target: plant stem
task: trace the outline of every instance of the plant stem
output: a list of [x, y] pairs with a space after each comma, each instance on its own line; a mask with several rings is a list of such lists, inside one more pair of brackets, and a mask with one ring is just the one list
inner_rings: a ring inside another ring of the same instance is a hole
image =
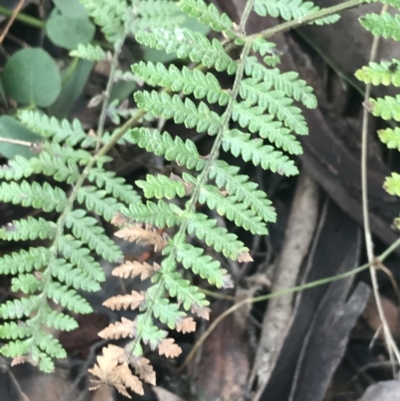
[[[45, 27], [45, 22], [39, 19], [35, 18], [23, 13], [18, 13], [15, 18], [17, 20], [25, 23], [32, 26], [40, 29], [44, 29]], [[4, 15], [10, 18], [13, 14], [13, 10], [3, 6], [0, 6], [0, 15]]]

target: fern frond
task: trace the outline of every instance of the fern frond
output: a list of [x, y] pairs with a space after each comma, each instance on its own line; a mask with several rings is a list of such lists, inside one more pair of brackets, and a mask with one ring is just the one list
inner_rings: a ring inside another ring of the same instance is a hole
[[218, 71], [226, 71], [230, 74], [234, 74], [237, 69], [237, 63], [230, 58], [226, 53], [222, 45], [218, 40], [214, 39], [210, 41], [202, 34], [182, 27], [173, 29], [159, 28], [152, 28], [148, 31], [141, 31], [136, 35], [136, 39], [139, 43], [159, 50], [163, 50], [169, 54], [175, 54], [180, 58], [188, 58], [193, 62], [201, 63], [208, 68], [214, 67]]
[[293, 161], [281, 152], [277, 150], [273, 147], [268, 145], [264, 145], [262, 139], [251, 139], [251, 134], [245, 134], [238, 130], [231, 130], [226, 132], [223, 138], [222, 146], [225, 151], [230, 151], [233, 155], [237, 157], [240, 155], [245, 162], [251, 160], [255, 166], [261, 165], [262, 168], [274, 172], [278, 172], [279, 174], [288, 176], [297, 175], [299, 172]]
[[[261, 16], [265, 16], [269, 15], [276, 18], [280, 17], [286, 20], [298, 19], [307, 15], [314, 13], [320, 9], [320, 8], [314, 5], [311, 1], [293, 0], [276, 0], [272, 1], [266, 0], [256, 0], [254, 6], [255, 12]], [[336, 22], [340, 18], [339, 15], [332, 15], [332, 16], [317, 20], [315, 23], [319, 25]]]
[[99, 188], [105, 188], [108, 194], [112, 195], [116, 198], [127, 204], [136, 203], [141, 201], [140, 197], [131, 185], [127, 184], [124, 178], [120, 177], [117, 177], [115, 173], [110, 171], [105, 171], [100, 168], [92, 168], [88, 175], [88, 180], [95, 184]]
[[66, 220], [66, 226], [71, 229], [74, 236], [81, 240], [86, 244], [94, 251], [105, 259], [111, 262], [116, 262], [122, 258], [121, 250], [117, 247], [115, 243], [106, 236], [103, 228], [98, 225], [96, 219], [87, 215], [86, 211], [81, 209], [76, 209], [67, 215]]
[[189, 138], [184, 141], [178, 137], [172, 138], [170, 134], [166, 132], [160, 133], [156, 130], [142, 127], [131, 130], [133, 142], [142, 148], [157, 155], [165, 157], [168, 161], [176, 161], [178, 164], [183, 165], [190, 169], [201, 170], [205, 165], [205, 160], [201, 158], [194, 143]]
[[101, 287], [98, 282], [91, 277], [85, 274], [85, 271], [79, 268], [75, 268], [72, 264], [63, 259], [56, 259], [52, 265], [52, 274], [54, 278], [63, 283], [67, 284], [67, 285], [76, 289], [81, 289], [85, 291], [94, 292], [99, 291]]
[[371, 102], [371, 110], [374, 116], [379, 117], [385, 120], [393, 119], [400, 122], [400, 95], [396, 95], [396, 97], [386, 96], [383, 98], [371, 99], [370, 104]]
[[34, 293], [38, 291], [43, 291], [44, 283], [40, 280], [33, 274], [23, 273], [12, 279], [12, 284], [11, 289], [15, 292], [21, 291], [22, 293], [27, 294]]
[[0, 184], [0, 201], [21, 205], [27, 207], [31, 206], [37, 209], [41, 209], [47, 212], [54, 211], [61, 212], [66, 207], [67, 199], [65, 193], [59, 188], [53, 187], [46, 182], [42, 185], [36, 182], [30, 183], [26, 181], [22, 181], [20, 184], [13, 182], [8, 183], [4, 182]]
[[207, 5], [201, 0], [180, 0], [180, 6], [181, 10], [190, 16], [195, 18], [204, 24], [211, 27], [214, 31], [223, 32], [232, 39], [236, 37], [236, 34], [234, 30], [234, 25], [230, 18], [224, 13], [220, 14], [216, 7], [212, 4]]
[[101, 266], [90, 254], [90, 250], [85, 247], [84, 243], [76, 239], [70, 235], [65, 235], [60, 238], [58, 245], [58, 249], [66, 259], [68, 259], [81, 270], [89, 277], [98, 282], [102, 282], [105, 281], [105, 274]]
[[368, 14], [360, 18], [360, 22], [364, 28], [371, 32], [375, 36], [381, 36], [385, 38], [391, 38], [397, 41], [400, 41], [400, 15], [398, 14], [393, 15], [389, 13], [385, 13], [381, 15], [375, 14]]
[[264, 82], [258, 82], [254, 78], [243, 79], [240, 88], [240, 95], [252, 105], [258, 105], [267, 109], [268, 109], [269, 113], [275, 116], [289, 128], [299, 135], [308, 135], [308, 127], [299, 107], [293, 106], [293, 100], [287, 97], [283, 92], [275, 90], [271, 90], [271, 85]]
[[204, 73], [197, 69], [190, 69], [183, 65], [181, 70], [172, 64], [167, 68], [161, 63], [156, 64], [149, 62], [148, 63], [140, 62], [132, 66], [133, 73], [141, 77], [144, 81], [153, 86], [160, 85], [173, 91], [178, 92], [182, 91], [185, 95], [193, 94], [196, 99], [201, 99], [206, 98], [209, 103], [217, 103], [222, 106], [227, 104], [229, 100], [229, 94], [225, 91], [223, 91], [216, 77], [210, 73]]
[[396, 149], [400, 151], [400, 129], [399, 127], [395, 127], [394, 129], [389, 128], [383, 129], [378, 131], [378, 135], [382, 143], [383, 142], [390, 149]]
[[393, 172], [392, 172], [391, 176], [386, 178], [384, 185], [384, 187], [389, 194], [392, 195], [400, 196], [400, 174]]
[[247, 75], [251, 76], [258, 81], [263, 81], [267, 83], [271, 83], [276, 90], [281, 91], [286, 95], [292, 97], [296, 100], [302, 102], [307, 108], [314, 109], [317, 105], [317, 101], [316, 97], [313, 93], [313, 90], [304, 80], [300, 79], [297, 72], [291, 71], [282, 73], [278, 68], [267, 68], [258, 62], [258, 61], [253, 55], [247, 58], [245, 65], [245, 71]]
[[215, 219], [210, 219], [204, 214], [192, 212], [189, 212], [187, 216], [187, 232], [190, 234], [195, 234], [197, 238], [203, 240], [208, 246], [212, 246], [216, 251], [221, 253], [228, 258], [235, 260], [239, 259], [240, 254], [248, 252], [249, 250], [238, 238], [235, 234], [229, 232], [223, 227], [218, 227]]
[[93, 186], [83, 186], [79, 192], [77, 196], [77, 201], [85, 205], [88, 210], [92, 210], [102, 217], [107, 221], [111, 221], [114, 216], [121, 206], [114, 197], [106, 197], [107, 192], [103, 190], [99, 190]]
[[274, 116], [267, 114], [264, 108], [251, 106], [248, 102], [241, 102], [234, 105], [232, 113], [232, 120], [238, 122], [242, 128], [247, 128], [252, 133], [258, 134], [261, 138], [266, 139], [277, 147], [282, 148], [287, 152], [291, 154], [302, 154], [302, 148], [300, 143], [288, 128], [283, 127], [283, 124], [279, 121], [274, 120]]
[[268, 54], [272, 54], [277, 57], [276, 53], [275, 55], [274, 54], [275, 49], [276, 45], [274, 43], [270, 42], [265, 39], [261, 37], [256, 37], [252, 43], [252, 49], [254, 52], [258, 52], [261, 56], [264, 56]]
[[150, 175], [146, 175], [146, 181], [142, 180], [135, 181], [139, 187], [143, 189], [146, 198], [152, 198], [154, 197], [158, 199], [164, 198], [168, 199], [172, 199], [176, 197], [182, 197], [186, 196], [189, 188], [185, 187], [184, 183], [181, 181], [174, 180], [166, 176], [160, 174], [156, 176]]
[[157, 290], [157, 287], [152, 287], [146, 292], [146, 297], [152, 301], [152, 309], [153, 315], [163, 323], [167, 325], [169, 329], [175, 329], [177, 322], [186, 317], [186, 313], [180, 310], [180, 306], [175, 303], [172, 303], [169, 299], [162, 296], [154, 292], [154, 288]]
[[53, 239], [56, 233], [56, 224], [50, 221], [48, 221], [40, 217], [38, 218], [34, 218], [29, 215], [26, 219], [22, 219], [8, 224], [4, 227], [0, 228], [0, 239], [10, 241], [17, 241], [41, 239]]
[[84, 148], [90, 146], [96, 146], [96, 138], [88, 136], [83, 129], [79, 120], [75, 119], [71, 123], [65, 119], [61, 121], [58, 120], [54, 117], [50, 117], [37, 111], [24, 110], [20, 110], [18, 115], [19, 120], [29, 129], [47, 139], [51, 139], [58, 143], [64, 142], [66, 144], [71, 147], [75, 146], [78, 144]]
[[93, 310], [89, 303], [73, 289], [60, 283], [56, 282], [50, 282], [47, 288], [47, 292], [48, 296], [52, 299], [58, 304], [74, 312], [82, 314], [87, 314], [92, 312]]
[[177, 124], [183, 123], [188, 128], [196, 127], [197, 132], [202, 132], [206, 131], [212, 135], [216, 135], [221, 125], [221, 117], [215, 112], [211, 111], [205, 103], [201, 102], [196, 106], [194, 102], [187, 98], [184, 101], [177, 95], [170, 96], [165, 93], [159, 93], [155, 91], [149, 92], [136, 92], [134, 97], [140, 107], [155, 114], [159, 114], [166, 118], [173, 118]]
[[373, 62], [359, 70], [355, 74], [356, 78], [363, 82], [367, 84], [378, 85], [386, 85], [384, 86], [393, 85], [399, 88], [400, 84], [400, 62], [396, 60], [392, 60], [391, 62], [387, 61], [382, 61], [379, 63], [375, 63]]
[[53, 310], [47, 306], [48, 309], [45, 314], [46, 317], [44, 323], [49, 327], [55, 328], [56, 330], [69, 331], [76, 329], [78, 325], [75, 319], [70, 316], [60, 312]]
[[239, 175], [239, 168], [235, 166], [231, 166], [222, 160], [218, 160], [210, 167], [210, 178], [215, 180], [217, 186], [221, 189], [225, 189], [232, 195], [236, 196], [236, 198], [250, 208], [266, 222], [276, 222], [276, 214], [275, 209], [271, 206], [272, 202], [266, 196], [265, 192], [258, 190], [258, 186], [256, 183], [249, 181], [249, 177], [246, 175]]
[[76, 57], [88, 60], [89, 61], [98, 61], [96, 62], [102, 61], [106, 59], [106, 54], [102, 48], [98, 45], [89, 44], [85, 45], [81, 43], [79, 43], [76, 49], [70, 52], [69, 55], [72, 57]]
[[32, 247], [27, 250], [23, 250], [9, 254], [4, 255], [0, 260], [0, 274], [12, 274], [29, 272], [33, 270], [39, 270], [49, 262], [51, 254], [48, 248], [42, 247]]
[[187, 243], [181, 243], [173, 242], [176, 250], [176, 259], [187, 269], [191, 269], [194, 273], [207, 280], [210, 284], [214, 285], [218, 288], [229, 288], [233, 286], [232, 280], [226, 270], [221, 268], [220, 264], [217, 260], [213, 260], [210, 256], [204, 254], [204, 250]]
[[183, 211], [178, 206], [161, 201], [154, 203], [149, 201], [144, 204], [129, 205], [129, 210], [123, 211], [123, 213], [133, 221], [141, 222], [158, 227], [170, 227], [182, 225], [183, 219], [182, 215]]

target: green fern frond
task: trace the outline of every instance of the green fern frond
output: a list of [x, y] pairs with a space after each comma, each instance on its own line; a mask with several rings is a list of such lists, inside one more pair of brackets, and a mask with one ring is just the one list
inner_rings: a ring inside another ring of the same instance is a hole
[[37, 111], [21, 110], [18, 114], [19, 120], [27, 127], [34, 132], [42, 136], [43, 138], [50, 139], [58, 143], [64, 142], [67, 145], [71, 147], [75, 146], [79, 144], [83, 148], [90, 146], [95, 146], [96, 142], [96, 139], [87, 135], [83, 129], [79, 120], [75, 119], [71, 123], [65, 119], [61, 121], [58, 120], [54, 117], [50, 117]]
[[314, 109], [317, 105], [317, 101], [316, 97], [313, 93], [313, 90], [304, 80], [300, 79], [297, 72], [291, 71], [282, 73], [276, 68], [267, 68], [258, 62], [258, 60], [252, 56], [247, 58], [245, 65], [245, 71], [247, 75], [251, 76], [258, 81], [263, 81], [267, 83], [271, 83], [275, 89], [283, 92], [288, 96], [292, 97], [296, 100], [302, 102], [307, 108]]
[[151, 111], [152, 113], [161, 115], [166, 118], [173, 118], [177, 124], [184, 123], [187, 128], [191, 128], [196, 127], [198, 132], [202, 132], [206, 131], [214, 136], [218, 131], [221, 125], [221, 117], [215, 112], [210, 110], [210, 108], [204, 103], [201, 101], [197, 107], [194, 102], [187, 98], [184, 101], [177, 95], [170, 96], [165, 93], [159, 93], [155, 91], [149, 92], [135, 92], [135, 99], [139, 106], [148, 111]]
[[164, 175], [159, 174], [158, 176], [148, 175], [146, 176], [146, 180], [139, 180], [135, 182], [137, 186], [143, 189], [146, 198], [152, 198], [154, 197], [158, 199], [166, 198], [167, 199], [172, 199], [176, 197], [183, 197], [187, 195], [188, 189], [185, 185], [183, 181], [174, 180]]
[[[254, 52], [258, 52], [261, 56], [264, 56], [268, 54], [271, 54], [277, 57], [277, 56], [278, 55], [274, 54], [276, 45], [273, 43], [268, 41], [261, 37], [256, 37], [252, 43], [252, 49]], [[280, 59], [278, 57], [279, 61], [280, 63]]]
[[29, 216], [27, 218], [10, 223], [4, 227], [0, 228], [0, 239], [10, 241], [19, 241], [41, 239], [53, 239], [56, 234], [56, 224], [50, 221], [44, 219], [40, 217], [36, 218]]
[[149, 201], [145, 204], [129, 205], [129, 210], [123, 211], [123, 213], [134, 221], [141, 222], [158, 227], [173, 227], [182, 224], [183, 220], [182, 216], [183, 210], [178, 207], [178, 206], [161, 201], [154, 203]]
[[379, 63], [370, 63], [370, 65], [362, 67], [362, 69], [358, 70], [355, 75], [357, 79], [367, 84], [378, 85], [393, 85], [399, 88], [400, 84], [400, 62], [396, 60], [392, 60], [391, 62], [387, 61], [382, 61]]
[[106, 59], [106, 54], [102, 48], [98, 45], [89, 44], [85, 45], [79, 43], [76, 49], [70, 52], [69, 55], [72, 57], [76, 57], [88, 60], [89, 61], [98, 61], [96, 62], [102, 61]]
[[393, 119], [400, 122], [400, 95], [396, 95], [396, 97], [386, 96], [383, 98], [371, 99], [371, 110], [374, 116], [379, 117], [385, 120]]
[[395, 127], [394, 129], [389, 128], [383, 129], [378, 131], [378, 135], [381, 141], [385, 144], [386, 144], [389, 149], [396, 149], [400, 151], [400, 129], [399, 127]]
[[237, 200], [242, 202], [251, 209], [266, 222], [276, 222], [276, 214], [271, 202], [263, 191], [257, 189], [258, 185], [256, 183], [249, 181], [248, 175], [239, 175], [239, 168], [235, 166], [231, 166], [224, 161], [218, 159], [210, 168], [210, 178], [215, 180], [217, 186], [221, 189], [226, 189], [229, 194], [236, 196]]
[[76, 209], [67, 214], [65, 223], [67, 228], [71, 229], [75, 237], [81, 240], [86, 244], [94, 251], [105, 259], [111, 262], [116, 262], [122, 258], [122, 253], [118, 246], [111, 240], [106, 235], [103, 228], [98, 225], [96, 219], [87, 215], [87, 211], [80, 209]]
[[84, 243], [76, 239], [70, 235], [65, 235], [60, 238], [58, 246], [58, 249], [66, 259], [68, 259], [88, 276], [97, 282], [101, 282], [105, 281], [105, 274], [101, 266], [90, 254], [90, 250], [86, 248]]
[[245, 134], [238, 130], [230, 130], [225, 133], [222, 144], [222, 148], [226, 151], [230, 151], [233, 155], [237, 157], [240, 155], [245, 162], [249, 161], [250, 159], [255, 166], [261, 165], [262, 168], [274, 172], [278, 172], [279, 174], [288, 176], [297, 175], [299, 172], [293, 161], [281, 152], [277, 150], [272, 146], [264, 145], [262, 140], [259, 138], [251, 140], [251, 134]]
[[193, 62], [201, 63], [208, 68], [214, 67], [218, 71], [226, 71], [230, 74], [234, 74], [237, 69], [237, 63], [228, 56], [225, 51], [222, 44], [218, 40], [214, 39], [211, 41], [202, 34], [183, 27], [174, 29], [160, 28], [153, 28], [147, 31], [138, 32], [136, 39], [140, 44], [160, 50], [164, 50], [167, 54], [175, 54], [180, 58], [188, 58]]
[[273, 116], [266, 113], [264, 108], [251, 106], [248, 102], [241, 102], [234, 105], [232, 113], [232, 120], [238, 122], [242, 128], [247, 128], [252, 134], [257, 133], [261, 138], [266, 139], [277, 147], [282, 149], [291, 154], [302, 154], [302, 148], [300, 143], [288, 128], [283, 127], [283, 124], [279, 121], [274, 120]]
[[398, 14], [393, 15], [388, 13], [385, 13], [381, 15], [375, 14], [368, 14], [359, 19], [364, 28], [371, 32], [375, 36], [381, 36], [385, 38], [391, 38], [397, 41], [400, 41], [400, 15]]
[[384, 185], [384, 187], [389, 194], [392, 195], [400, 196], [400, 174], [393, 172], [392, 172], [391, 176], [386, 178]]
[[308, 135], [308, 127], [299, 107], [293, 106], [293, 100], [286, 96], [283, 92], [275, 90], [271, 90], [271, 85], [264, 82], [257, 82], [254, 78], [243, 79], [240, 88], [240, 95], [251, 105], [258, 105], [268, 110], [270, 114], [274, 115], [290, 129], [300, 135]]
[[[315, 6], [312, 2], [308, 1], [303, 2], [302, 0], [277, 0], [273, 1], [265, 0], [256, 0], [254, 6], [255, 12], [261, 16], [265, 16], [269, 15], [276, 18], [280, 17], [285, 20], [298, 19], [307, 15], [314, 13], [320, 9], [319, 7]], [[329, 17], [318, 20], [314, 22], [319, 25], [336, 22], [341, 17], [335, 14]]]
[[41, 209], [47, 212], [54, 211], [61, 212], [66, 206], [67, 202], [67, 198], [64, 192], [60, 188], [54, 187], [47, 183], [46, 182], [42, 185], [36, 182], [30, 183], [26, 181], [22, 181], [20, 184], [13, 182], [8, 183], [4, 182], [0, 184], [0, 201], [6, 202], [14, 204], [19, 204], [26, 207], [33, 207], [37, 209]]
[[178, 92], [182, 91], [186, 95], [193, 94], [196, 99], [201, 99], [206, 98], [209, 103], [217, 103], [222, 106], [227, 104], [229, 100], [229, 94], [225, 91], [223, 91], [216, 77], [210, 73], [204, 73], [197, 69], [190, 69], [185, 66], [180, 70], [176, 66], [171, 65], [167, 68], [161, 63], [154, 64], [150, 62], [148, 63], [140, 62], [131, 67], [134, 73], [144, 79], [145, 82], [153, 86], [160, 85], [173, 91]]
[[58, 304], [74, 312], [82, 314], [87, 314], [92, 312], [92, 308], [88, 302], [73, 289], [72, 288], [57, 282], [52, 281], [48, 285], [47, 292], [48, 296], [52, 299]]
[[49, 248], [39, 247], [34, 247], [27, 250], [23, 250], [8, 255], [4, 255], [0, 260], [0, 274], [13, 274], [29, 272], [40, 269], [49, 262], [51, 254]]
[[220, 14], [216, 7], [212, 4], [207, 5], [201, 0], [180, 0], [180, 6], [181, 10], [190, 16], [196, 18], [202, 23], [206, 25], [211, 27], [214, 31], [223, 32], [232, 39], [236, 38], [236, 34], [234, 30], [234, 25], [230, 18], [224, 13]]
[[174, 243], [177, 261], [178, 261], [187, 269], [191, 269], [194, 273], [207, 280], [210, 284], [214, 285], [218, 288], [229, 288], [233, 286], [232, 281], [227, 271], [221, 268], [221, 264], [217, 260], [213, 260], [209, 255], [205, 255], [203, 249], [187, 243]]
[[206, 161], [200, 157], [195, 144], [191, 140], [187, 139], [184, 141], [178, 137], [172, 138], [170, 134], [166, 132], [160, 133], [156, 130], [141, 127], [143, 128], [136, 128], [131, 131], [133, 142], [142, 148], [159, 156], [164, 156], [169, 161], [175, 161], [181, 165], [185, 165], [189, 169], [194, 169], [198, 171], [204, 168]]

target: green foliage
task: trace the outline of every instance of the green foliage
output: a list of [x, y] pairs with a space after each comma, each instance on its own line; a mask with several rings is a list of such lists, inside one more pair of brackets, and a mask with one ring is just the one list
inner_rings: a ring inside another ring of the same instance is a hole
[[[367, 84], [376, 85], [392, 85], [396, 87], [400, 87], [400, 76], [399, 72], [400, 60], [394, 59], [391, 61], [381, 61], [378, 63], [373, 62], [357, 71], [355, 75], [361, 81]], [[375, 36], [382, 36], [385, 38], [391, 38], [400, 42], [400, 16], [397, 14], [393, 15], [388, 13], [382, 14], [370, 14], [360, 18], [361, 24]], [[378, 99], [371, 98], [365, 106], [374, 116], [382, 118], [384, 120], [391, 120], [400, 121], [400, 95], [377, 98]], [[378, 130], [378, 135], [381, 141], [390, 149], [396, 149], [400, 151], [400, 131], [399, 127]], [[390, 176], [385, 179], [384, 187], [390, 195], [400, 196], [400, 175], [394, 172]], [[400, 9], [400, 0], [381, 0], [382, 3], [387, 4]], [[394, 223], [400, 228], [400, 218], [397, 218]]]
[[41, 49], [35, 48], [31, 49], [27, 48], [18, 51], [8, 60], [4, 68], [4, 72], [2, 77], [7, 94], [16, 101], [22, 104], [40, 107], [46, 107], [51, 105], [57, 98], [61, 90], [61, 77], [57, 65], [47, 52]]
[[[48, 248], [38, 246], [3, 256], [0, 260], [0, 274], [13, 274], [12, 290], [25, 292], [26, 298], [9, 302], [0, 307], [2, 318], [11, 320], [26, 317], [24, 324], [16, 334], [12, 332], [16, 323], [10, 322], [0, 327], [0, 337], [10, 340], [0, 351], [6, 356], [26, 355], [41, 368], [47, 370], [52, 370], [52, 358], [64, 357], [65, 353], [57, 340], [46, 333], [46, 327], [54, 327], [63, 330], [71, 330], [77, 326], [75, 320], [51, 309], [47, 302], [52, 301], [71, 311], [78, 313], [89, 313], [93, 309], [77, 290], [96, 291], [100, 289], [99, 283], [106, 279], [101, 267], [91, 254], [96, 254], [114, 263], [122, 258], [122, 252], [106, 234], [98, 219], [88, 215], [93, 213], [109, 221], [123, 206], [123, 202], [134, 204], [141, 201], [134, 190], [114, 173], [104, 170], [104, 158], [94, 158], [91, 151], [96, 144], [95, 139], [87, 135], [77, 120], [71, 123], [48, 117], [38, 112], [22, 111], [19, 115], [22, 122], [43, 138], [44, 142], [36, 144], [36, 156], [27, 159], [19, 155], [0, 169], [0, 175], [3, 181], [0, 185], [0, 201], [60, 214], [55, 222], [49, 217], [29, 217], [11, 223], [0, 229], [0, 239], [8, 241], [47, 239], [52, 245]], [[81, 185], [75, 196], [76, 204], [67, 193], [68, 187], [59, 187], [51, 181], [43, 183], [36, 181], [35, 174], [44, 174], [59, 182], [77, 185], [84, 168], [89, 168], [89, 180], [97, 186]], [[77, 144], [88, 149], [73, 149]], [[84, 208], [79, 209], [77, 204]]]
[[[299, 19], [307, 15], [317, 12], [320, 8], [314, 5], [311, 1], [293, 0], [277, 0], [273, 1], [265, 0], [255, 0], [254, 11], [261, 16], [265, 16], [269, 15], [276, 18], [280, 17], [285, 20]], [[336, 22], [340, 18], [339, 15], [332, 15], [332, 16], [315, 21], [315, 23], [319, 25]]]

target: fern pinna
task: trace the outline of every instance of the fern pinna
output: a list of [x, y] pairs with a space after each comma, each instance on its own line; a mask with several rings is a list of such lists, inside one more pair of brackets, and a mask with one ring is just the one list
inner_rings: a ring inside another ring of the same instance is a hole
[[[36, 246], [0, 257], [0, 274], [12, 275], [12, 290], [26, 295], [0, 304], [0, 315], [4, 322], [0, 327], [0, 337], [3, 341], [0, 350], [3, 355], [14, 358], [13, 363], [31, 362], [47, 373], [54, 369], [54, 358], [66, 357], [65, 351], [55, 336], [57, 330], [69, 331], [78, 327], [75, 319], [67, 314], [67, 310], [77, 313], [88, 313], [92, 311], [91, 306], [77, 291], [98, 291], [105, 275], [98, 260], [102, 258], [113, 263], [124, 259], [122, 252], [106, 234], [97, 215], [109, 222], [124, 205], [137, 204], [141, 200], [132, 187], [114, 173], [105, 169], [104, 164], [113, 159], [105, 155], [122, 136], [123, 128], [111, 133], [104, 132], [104, 123], [108, 105], [108, 99], [114, 80], [124, 73], [117, 68], [119, 55], [126, 36], [138, 30], [160, 24], [160, 14], [169, 15], [168, 22], [174, 25], [183, 20], [182, 13], [175, 4], [167, 0], [141, 0], [140, 3], [122, 0], [80, 0], [114, 47], [110, 77], [105, 93], [97, 134], [85, 132], [79, 121], [59, 121], [38, 111], [19, 110], [18, 117], [25, 126], [42, 137], [42, 141], [32, 144], [32, 149], [36, 155], [29, 159], [19, 156], [0, 168], [0, 201], [37, 209], [37, 214], [11, 223], [0, 229], [0, 240], [5, 241], [35, 241]], [[98, 46], [81, 45], [72, 55], [91, 60], [104, 60], [107, 54]], [[47, 214], [38, 216], [41, 211]]]
[[[373, 62], [357, 71], [355, 75], [362, 82], [376, 86], [380, 85], [400, 87], [400, 60], [394, 58], [392, 61], [382, 60], [379, 62]], [[372, 13], [366, 15], [360, 19], [362, 25], [375, 36], [381, 36], [386, 39], [392, 39], [396, 41], [400, 41], [400, 19], [398, 14], [393, 15], [388, 13], [384, 13], [380, 15]], [[384, 120], [391, 120], [400, 121], [400, 95], [394, 96], [386, 96], [383, 98], [371, 98], [365, 106], [374, 116], [382, 118]], [[389, 149], [396, 149], [400, 151], [400, 128], [396, 126], [379, 130], [378, 135], [382, 143], [386, 144]], [[400, 196], [400, 173], [392, 172], [391, 176], [386, 178], [384, 186], [388, 193], [392, 195]], [[396, 0], [378, 0], [383, 4], [389, 5], [400, 9], [400, 1]], [[396, 226], [400, 228], [400, 218], [395, 220]]]

